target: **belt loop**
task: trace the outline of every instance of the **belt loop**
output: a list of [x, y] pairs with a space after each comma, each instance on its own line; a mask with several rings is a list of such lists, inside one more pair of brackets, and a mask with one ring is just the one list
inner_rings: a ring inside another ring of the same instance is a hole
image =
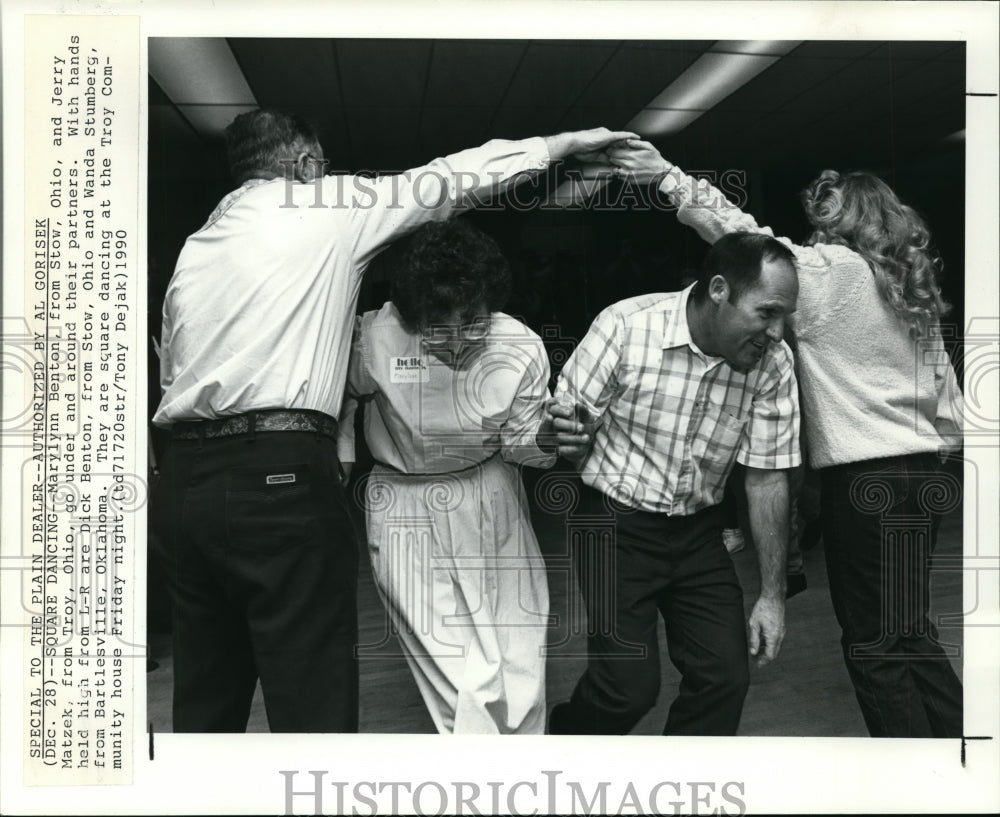
[[252, 411], [247, 413], [248, 421], [248, 431], [249, 433], [248, 442], [255, 442], [256, 432], [257, 411]]
[[198, 451], [202, 450], [203, 446], [204, 436], [204, 428], [202, 424], [198, 424], [197, 429]]

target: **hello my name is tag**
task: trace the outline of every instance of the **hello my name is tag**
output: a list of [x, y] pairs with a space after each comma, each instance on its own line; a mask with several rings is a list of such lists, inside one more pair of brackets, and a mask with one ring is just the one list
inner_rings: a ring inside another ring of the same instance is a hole
[[389, 360], [390, 368], [390, 382], [399, 384], [427, 382], [428, 378], [428, 369], [420, 356], [390, 356]]

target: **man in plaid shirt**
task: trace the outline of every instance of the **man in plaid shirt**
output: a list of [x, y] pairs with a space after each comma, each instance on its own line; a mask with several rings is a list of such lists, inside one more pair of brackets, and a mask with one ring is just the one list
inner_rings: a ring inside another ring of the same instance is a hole
[[670, 658], [682, 674], [679, 692], [671, 707], [663, 734], [735, 735], [750, 680], [742, 589], [722, 540], [720, 507], [727, 478], [736, 460], [745, 466], [750, 521], [760, 560], [761, 591], [749, 619], [749, 650], [761, 666], [776, 657], [784, 633], [785, 557], [789, 518], [787, 470], [799, 465], [799, 411], [792, 353], [782, 338], [786, 319], [795, 310], [798, 288], [792, 253], [778, 241], [763, 235], [736, 233], [725, 236], [711, 247], [697, 282], [682, 292], [643, 295], [614, 304], [600, 314], [563, 369], [556, 394], [561, 403], [575, 402], [591, 431], [594, 444], [579, 464], [591, 515], [611, 519], [611, 542], [596, 537], [578, 550], [578, 577], [588, 612], [588, 666], [570, 701], [553, 708], [549, 731], [559, 734], [625, 734], [655, 704], [660, 684], [657, 613], [664, 618]]

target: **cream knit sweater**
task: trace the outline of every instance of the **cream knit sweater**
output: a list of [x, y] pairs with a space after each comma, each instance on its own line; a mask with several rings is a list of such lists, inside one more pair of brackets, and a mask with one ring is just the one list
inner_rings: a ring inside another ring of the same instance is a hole
[[[964, 407], [962, 395], [937, 327], [927, 336], [916, 340], [879, 295], [872, 272], [866, 261], [851, 249], [836, 245], [799, 246], [779, 237], [795, 254], [800, 287], [797, 312], [793, 316], [809, 463], [814, 468], [904, 454], [935, 451], [960, 444]], [[762, 227], [705, 180], [696, 180], [674, 168], [659, 186], [678, 209], [678, 218], [710, 243], [727, 233], [739, 231], [773, 234], [769, 228]]]

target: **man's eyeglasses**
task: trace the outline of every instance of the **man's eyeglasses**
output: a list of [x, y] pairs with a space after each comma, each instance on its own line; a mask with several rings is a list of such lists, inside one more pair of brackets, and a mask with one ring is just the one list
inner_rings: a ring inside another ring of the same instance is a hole
[[472, 322], [461, 325], [449, 324], [433, 324], [423, 335], [424, 342], [429, 345], [440, 345], [457, 340], [472, 341], [484, 340], [490, 332], [490, 321], [489, 317], [475, 318]]

